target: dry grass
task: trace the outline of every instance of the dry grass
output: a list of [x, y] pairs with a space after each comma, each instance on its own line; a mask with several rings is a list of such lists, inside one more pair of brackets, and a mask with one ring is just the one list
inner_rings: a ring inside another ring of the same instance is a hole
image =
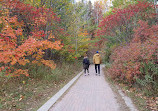
[[[49, 69], [42, 68], [44, 69], [40, 68], [37, 72], [34, 73], [36, 75], [33, 75], [33, 71], [31, 72], [32, 74], [30, 77], [30, 78], [23, 77], [11, 78], [0, 78], [0, 85], [1, 83], [0, 90], [0, 111], [35, 111], [51, 97], [60, 89], [73, 78], [77, 74], [81, 71], [81, 64], [75, 64], [77, 65], [64, 63], [64, 64], [57, 66], [59, 67], [54, 70], [50, 71], [47, 70]], [[38, 74], [39, 72], [39, 76]]]

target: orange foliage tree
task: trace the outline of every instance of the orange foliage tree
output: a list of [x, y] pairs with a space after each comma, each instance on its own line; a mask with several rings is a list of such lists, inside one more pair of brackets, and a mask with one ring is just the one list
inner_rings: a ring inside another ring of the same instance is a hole
[[[54, 50], [58, 50], [62, 49], [61, 40], [55, 40], [55, 41], [51, 39], [53, 35], [50, 30], [45, 30], [46, 25], [48, 20], [51, 24], [53, 19], [55, 22], [55, 14], [50, 10], [44, 8], [40, 8], [38, 9], [32, 6], [24, 4], [22, 2], [15, 0], [16, 1], [8, 0], [4, 0], [3, 2], [2, 0], [3, 8], [4, 10], [0, 11], [0, 68], [1, 76], [7, 76], [11, 77], [18, 76], [22, 75], [29, 76], [28, 71], [27, 69], [21, 69], [17, 66], [24, 66], [27, 64], [26, 63], [39, 65], [43, 64], [53, 69], [56, 67], [56, 66], [53, 61], [49, 60], [44, 60], [43, 57], [44, 54], [46, 49]], [[25, 9], [28, 8], [28, 10]]]

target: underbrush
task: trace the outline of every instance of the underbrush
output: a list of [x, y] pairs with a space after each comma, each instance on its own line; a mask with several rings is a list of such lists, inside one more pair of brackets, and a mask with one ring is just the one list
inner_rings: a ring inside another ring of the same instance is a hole
[[146, 66], [144, 67], [148, 68], [150, 67], [150, 71], [151, 70], [155, 71], [152, 75], [150, 75], [146, 72], [144, 72], [149, 70], [145, 70], [143, 66], [142, 71], [142, 73], [147, 74], [141, 79], [139, 79], [134, 83], [132, 85], [127, 82], [124, 81], [119, 79], [113, 78], [109, 72], [107, 71], [111, 66], [110, 62], [105, 64], [105, 69], [104, 71], [106, 76], [109, 82], [110, 81], [112, 82], [110, 83], [117, 85], [122, 89], [124, 93], [130, 97], [139, 110], [140, 111], [157, 111], [158, 99], [158, 97], [156, 91], [158, 90], [156, 85], [157, 83], [157, 81], [152, 79], [156, 76], [152, 76], [158, 73], [156, 73], [156, 70], [154, 65], [153, 67], [149, 66], [150, 64], [144, 64], [148, 66]]
[[28, 67], [30, 76], [29, 77], [19, 76], [21, 77], [7, 78], [0, 78], [0, 85], [1, 83], [0, 90], [0, 111], [16, 111], [21, 110], [30, 111], [36, 110], [43, 104], [51, 97], [60, 89], [79, 72], [81, 71], [81, 62], [78, 62], [78, 61], [74, 63], [67, 63], [57, 64], [57, 68], [53, 70], [50, 69], [50, 68], [43, 66], [33, 66], [33, 65]]

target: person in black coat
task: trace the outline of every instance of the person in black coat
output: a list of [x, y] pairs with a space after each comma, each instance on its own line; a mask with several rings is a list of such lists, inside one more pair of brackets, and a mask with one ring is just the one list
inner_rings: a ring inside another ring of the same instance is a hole
[[89, 76], [89, 68], [90, 62], [87, 56], [87, 54], [84, 55], [83, 63], [83, 67], [85, 76], [86, 76], [86, 70], [88, 73]]

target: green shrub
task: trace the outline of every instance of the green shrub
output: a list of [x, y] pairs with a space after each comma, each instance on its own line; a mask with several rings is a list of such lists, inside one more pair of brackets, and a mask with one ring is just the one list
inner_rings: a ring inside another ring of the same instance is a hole
[[158, 64], [156, 64], [150, 61], [151, 62], [146, 63], [142, 63], [143, 67], [142, 66], [140, 70], [141, 72], [142, 73], [140, 77], [136, 79], [137, 84], [139, 84], [142, 88], [145, 94], [149, 96], [153, 94], [156, 95], [157, 95], [158, 89]]

